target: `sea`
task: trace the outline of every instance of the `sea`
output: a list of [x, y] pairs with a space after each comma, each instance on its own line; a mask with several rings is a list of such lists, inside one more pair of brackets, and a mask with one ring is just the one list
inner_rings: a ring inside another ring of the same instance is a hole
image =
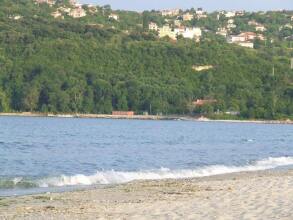
[[246, 171], [254, 171], [274, 169], [293, 169], [293, 125], [275, 124], [183, 121], [123, 120], [37, 117], [0, 117], [0, 196], [10, 196], [49, 192], [64, 191], [89, 187], [103, 187], [138, 180], [146, 180], [192, 178]]

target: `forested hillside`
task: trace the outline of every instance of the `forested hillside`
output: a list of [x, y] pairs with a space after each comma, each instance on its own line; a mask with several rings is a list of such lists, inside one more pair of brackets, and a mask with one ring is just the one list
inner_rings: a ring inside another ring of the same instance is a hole
[[[46, 4], [36, 4], [31, 0], [1, 0], [0, 5], [0, 112], [23, 111], [52, 112], [70, 113], [74, 112], [87, 113], [110, 113], [114, 110], [132, 110], [138, 113], [147, 112], [154, 114], [212, 114], [230, 111], [240, 112], [240, 118], [293, 118], [293, 72], [290, 68], [291, 50], [283, 47], [285, 43], [276, 42], [263, 45], [258, 49], [249, 49], [226, 43], [224, 39], [207, 31], [199, 42], [186, 39], [179, 39], [175, 42], [167, 38], [159, 39], [154, 32], [144, 30], [143, 24], [145, 15], [134, 12], [117, 11], [121, 21], [109, 20], [108, 15], [111, 11], [110, 7], [97, 7], [97, 12], [77, 19], [67, 16], [63, 19], [57, 19], [51, 16], [57, 6], [50, 7]], [[191, 103], [198, 99], [213, 99], [217, 102], [198, 107]], [[208, 65], [213, 67], [202, 71], [196, 71], [195, 67]], [[64, 4], [64, 0], [57, 3]]]

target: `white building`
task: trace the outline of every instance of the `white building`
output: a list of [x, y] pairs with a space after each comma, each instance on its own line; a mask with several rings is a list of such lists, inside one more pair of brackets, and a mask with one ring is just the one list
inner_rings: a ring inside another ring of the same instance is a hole
[[110, 19], [112, 19], [118, 21], [119, 19], [119, 15], [112, 13], [107, 17]]
[[75, 8], [70, 10], [69, 15], [70, 16], [74, 18], [80, 18], [86, 16], [86, 11], [81, 7], [77, 7]]
[[199, 28], [194, 27], [190, 28], [180, 27], [182, 28], [178, 28], [174, 30], [177, 36], [180, 36], [180, 34], [183, 38], [192, 39], [200, 40], [200, 38], [202, 35], [202, 30]]
[[171, 16], [176, 16], [180, 13], [180, 9], [166, 9], [161, 11], [162, 16], [168, 16], [173, 17]]
[[179, 26], [181, 26], [182, 22], [181, 20], [177, 19], [175, 20], [174, 21], [174, 25], [178, 27]]
[[39, 4], [45, 3], [51, 6], [52, 6], [57, 2], [54, 0], [35, 0], [36, 3]]
[[226, 12], [225, 15], [226, 18], [230, 18], [235, 17], [236, 13], [232, 11], [228, 11], [230, 12]]
[[243, 42], [247, 41], [246, 40], [245, 36], [234, 35], [230, 35], [227, 39], [228, 44], [229, 43]]
[[154, 22], [150, 22], [149, 25], [149, 30], [156, 31], [158, 31], [158, 25], [155, 23]]
[[205, 13], [202, 8], [198, 8], [195, 13], [197, 14], [195, 15], [201, 15], [205, 14]]
[[222, 36], [227, 37], [228, 33], [228, 30], [225, 28], [218, 28], [218, 31], [216, 33], [217, 35], [221, 35]]
[[187, 13], [183, 14], [182, 18], [183, 16], [183, 21], [192, 21], [190, 20], [194, 19], [194, 15], [189, 13]]
[[255, 25], [255, 30], [258, 31], [262, 32], [266, 31], [266, 28], [262, 25], [257, 25], [256, 27]]

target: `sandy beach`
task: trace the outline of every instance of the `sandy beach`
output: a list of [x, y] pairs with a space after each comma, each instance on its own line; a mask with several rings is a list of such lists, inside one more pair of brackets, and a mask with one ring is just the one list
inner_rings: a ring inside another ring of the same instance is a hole
[[48, 113], [28, 112], [24, 112], [20, 113], [0, 113], [0, 117], [37, 117], [61, 118], [75, 118], [98, 119], [116, 119], [139, 120], [173, 120], [186, 121], [209, 122], [215, 122], [238, 123], [245, 123], [268, 124], [287, 124], [292, 125], [293, 121], [289, 119], [279, 120], [260, 120], [250, 119], [242, 120], [220, 119], [211, 119], [204, 117], [197, 117], [185, 115], [186, 116], [172, 115], [130, 115], [132, 116], [126, 115], [122, 115], [100, 114], [79, 114], [81, 113], [73, 114], [58, 114]]
[[49, 193], [38, 195], [34, 195], [19, 197], [1, 198], [0, 203], [0, 219], [96, 219], [221, 219], [225, 220], [232, 219], [274, 219], [291, 220], [293, 216], [293, 170], [287, 171], [269, 171], [245, 173], [240, 173], [201, 178], [176, 180], [144, 181], [137, 181], [125, 184], [102, 188], [97, 188], [72, 192], [56, 193]]

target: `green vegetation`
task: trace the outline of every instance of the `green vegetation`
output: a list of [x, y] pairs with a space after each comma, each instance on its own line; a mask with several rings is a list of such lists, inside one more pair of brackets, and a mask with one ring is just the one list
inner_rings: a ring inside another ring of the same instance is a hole
[[[151, 20], [163, 25], [164, 19], [155, 12], [145, 12], [141, 14], [134, 12], [118, 11], [120, 21], [107, 19], [112, 10], [109, 6], [97, 7], [97, 12], [77, 20], [66, 15], [64, 19], [55, 19], [50, 15], [58, 6], [50, 7], [46, 4], [38, 5], [29, 0], [1, 0], [0, 5], [0, 112], [25, 111], [72, 113], [109, 113], [113, 110], [132, 110], [138, 113], [147, 111], [153, 114], [206, 114], [213, 115], [214, 112], [239, 111], [242, 118], [263, 118], [267, 119], [292, 118], [293, 112], [293, 72], [290, 68], [290, 59], [293, 54], [289, 48], [290, 44], [282, 39], [285, 35], [292, 34], [284, 31], [276, 33], [278, 21], [282, 25], [286, 22], [278, 18], [279, 13], [272, 13], [274, 17], [263, 22], [273, 23], [268, 29], [268, 36], [275, 40], [275, 44], [259, 42], [257, 50], [242, 48], [238, 46], [227, 44], [223, 38], [207, 31], [199, 44], [191, 40], [181, 39], [175, 43], [165, 39], [158, 39], [155, 33], [146, 31], [147, 23]], [[205, 21], [194, 23], [215, 30], [218, 25], [214, 13]], [[190, 103], [197, 99], [217, 99], [216, 103], [197, 108]], [[195, 65], [214, 65], [213, 69], [197, 72], [191, 68]], [[253, 18], [260, 22], [264, 18], [253, 14]], [[246, 29], [239, 18], [237, 22], [241, 28]], [[20, 14], [21, 19], [10, 18]], [[243, 21], [248, 21], [244, 15]]]

